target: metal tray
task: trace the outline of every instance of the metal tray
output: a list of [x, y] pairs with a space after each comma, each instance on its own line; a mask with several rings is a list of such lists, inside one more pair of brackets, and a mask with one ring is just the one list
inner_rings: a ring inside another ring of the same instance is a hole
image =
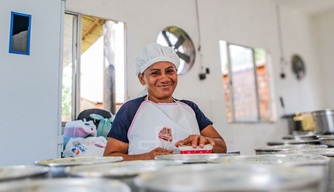
[[215, 154], [182, 154], [164, 155], [155, 157], [155, 160], [169, 160], [177, 162], [181, 162], [185, 164], [192, 163], [208, 163], [210, 160], [219, 158], [227, 156], [233, 156], [237, 154], [218, 153], [213, 153]]
[[323, 178], [322, 172], [309, 167], [293, 167], [279, 164], [277, 165], [268, 165], [260, 164], [256, 165], [228, 164], [193, 164], [191, 165], [185, 165], [178, 167], [168, 167], [155, 172], [141, 174], [133, 180], [139, 188], [149, 191], [187, 191], [191, 192], [204, 191], [218, 191], [222, 192], [241, 191], [245, 192], [266, 191], [318, 191], [319, 184]]
[[100, 164], [118, 162], [123, 161], [123, 158], [121, 157], [117, 157], [111, 156], [109, 157], [71, 157], [67, 158], [51, 159], [39, 161], [35, 161], [34, 163], [35, 165], [39, 165], [53, 167], [63, 167], [67, 166], [84, 165]]
[[169, 161], [163, 161], [147, 160], [145, 161], [131, 161], [116, 163], [99, 165], [79, 166], [69, 167], [65, 169], [66, 173], [71, 176], [82, 177], [126, 177], [138, 175], [138, 174], [147, 172], [156, 171], [160, 169], [169, 166], [183, 165], [181, 162]]
[[283, 145], [298, 145], [303, 144], [318, 145], [320, 144], [320, 140], [283, 140], [279, 141], [268, 142], [266, 143], [270, 146]]
[[127, 185], [120, 181], [100, 178], [99, 179], [89, 178], [63, 178], [61, 179], [50, 179], [28, 180], [16, 181], [12, 182], [0, 183], [0, 192], [4, 191], [9, 192], [16, 192], [20, 191], [31, 192], [70, 192], [79, 191], [86, 192], [84, 191], [95, 192], [107, 192], [111, 191], [116, 192], [131, 192], [131, 189]]
[[30, 177], [33, 177], [45, 175], [49, 172], [49, 168], [47, 167], [36, 166], [30, 165], [18, 165], [14, 166], [10, 166], [0, 167], [0, 181], [5, 181], [19, 179]]

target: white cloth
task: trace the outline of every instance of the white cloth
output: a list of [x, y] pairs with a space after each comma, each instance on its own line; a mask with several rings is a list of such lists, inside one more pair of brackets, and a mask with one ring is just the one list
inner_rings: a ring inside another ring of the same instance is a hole
[[155, 103], [149, 100], [147, 100], [142, 103], [137, 112], [132, 122], [128, 132], [128, 137], [129, 143], [128, 154], [131, 155], [146, 153], [158, 147], [163, 147], [158, 137], [159, 132], [163, 127], [168, 126], [172, 128], [173, 142], [167, 146], [167, 149], [173, 149], [175, 153], [179, 153], [179, 149], [175, 147], [175, 143], [180, 140], [187, 138], [190, 134], [200, 134], [199, 127], [196, 118], [195, 113], [192, 108], [185, 104], [177, 100], [175, 103]]
[[136, 58], [136, 77], [139, 73], [143, 73], [147, 68], [153, 64], [161, 61], [165, 61], [169, 62], [173, 64], [178, 68], [180, 63], [180, 60], [174, 49], [170, 47], [162, 46], [160, 44], [154, 43], [155, 44], [150, 44], [143, 48]]

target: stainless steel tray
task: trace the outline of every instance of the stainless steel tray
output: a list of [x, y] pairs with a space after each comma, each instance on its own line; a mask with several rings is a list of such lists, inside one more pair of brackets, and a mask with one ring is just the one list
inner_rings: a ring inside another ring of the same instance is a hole
[[147, 172], [156, 171], [160, 169], [169, 166], [183, 165], [181, 162], [169, 161], [163, 161], [147, 160], [145, 161], [130, 161], [117, 163], [98, 165], [79, 166], [69, 167], [65, 169], [66, 173], [71, 176], [82, 177], [126, 177], [138, 175], [138, 174]]
[[270, 146], [283, 145], [294, 145], [307, 144], [316, 145], [320, 144], [320, 141], [318, 140], [283, 140], [279, 141], [268, 142], [266, 143]]
[[92, 192], [107, 192], [111, 191], [116, 192], [131, 192], [130, 188], [127, 185], [120, 181], [100, 178], [99, 179], [89, 178], [64, 178], [60, 179], [48, 179], [30, 180], [26, 180], [10, 182], [0, 183], [0, 191], [13, 192], [23, 191], [28, 192], [79, 192], [83, 192], [87, 191]]
[[121, 157], [115, 157], [111, 156], [109, 157], [73, 157], [67, 158], [51, 159], [39, 161], [35, 161], [34, 163], [35, 165], [39, 165], [53, 167], [63, 167], [67, 166], [84, 165], [100, 164], [118, 162], [123, 161], [123, 158]]
[[140, 174], [134, 181], [139, 188], [149, 191], [211, 191], [229, 192], [234, 191], [250, 192], [261, 191], [317, 191], [319, 186], [320, 180], [323, 179], [323, 173], [308, 167], [294, 167], [282, 165], [266, 165], [262, 164], [256, 165], [228, 164], [192, 164], [178, 167], [172, 167], [164, 168], [156, 172]]
[[179, 154], [167, 155], [159, 156], [155, 157], [155, 160], [171, 160], [177, 162], [181, 162], [186, 164], [189, 163], [208, 163], [210, 160], [219, 158], [227, 156], [233, 156], [237, 154], [218, 153], [213, 153], [215, 154]]
[[19, 165], [15, 166], [10, 166], [0, 167], [0, 181], [5, 181], [19, 179], [23, 178], [39, 176], [47, 174], [49, 172], [49, 168], [47, 167], [36, 166], [30, 165]]

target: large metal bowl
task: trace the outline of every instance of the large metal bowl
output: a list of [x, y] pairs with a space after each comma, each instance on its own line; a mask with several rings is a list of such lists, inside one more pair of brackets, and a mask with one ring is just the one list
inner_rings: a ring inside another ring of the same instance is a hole
[[324, 148], [322, 149], [298, 149], [300, 150], [293, 149], [286, 151], [282, 151], [278, 153], [283, 154], [312, 154], [325, 156], [329, 158], [330, 160], [329, 164], [328, 179], [329, 177], [328, 184], [328, 190], [329, 192], [333, 192], [334, 190], [334, 180], [333, 182], [334, 174], [334, 149], [332, 148]]
[[3, 181], [15, 180], [20, 179], [26, 178], [41, 177], [45, 177], [48, 172], [49, 172], [49, 168], [47, 167], [36, 166], [30, 165], [18, 165], [14, 166], [10, 166], [0, 167], [0, 182]]
[[1, 183], [0, 184], [0, 192], [22, 192], [20, 191], [29, 192], [89, 192], [131, 192], [131, 189], [125, 184], [120, 181], [114, 180], [105, 179], [71, 178], [57, 178], [55, 179], [48, 179], [26, 180]]
[[66, 175], [64, 171], [65, 168], [69, 166], [78, 166], [98, 164], [102, 164], [118, 162], [124, 161], [122, 157], [116, 157], [112, 156], [108, 157], [90, 157], [86, 156], [88, 157], [71, 157], [67, 158], [51, 159], [39, 161], [34, 162], [35, 165], [45, 166], [50, 167], [51, 171], [51, 177], [65, 177]]
[[212, 153], [214, 154], [182, 154], [164, 155], [155, 157], [155, 160], [166, 160], [184, 163], [184, 164], [199, 163], [208, 163], [210, 160], [219, 158], [227, 156], [234, 156], [239, 154], [216, 153]]
[[140, 187], [144, 191], [169, 191], [196, 192], [200, 191], [213, 192], [269, 192], [288, 192], [319, 192], [319, 184], [322, 177], [322, 173], [312, 168], [306, 167], [292, 167], [279, 164], [277, 165], [268, 165], [260, 164], [256, 165], [230, 164], [192, 164], [175, 167], [164, 168], [156, 172], [142, 174], [135, 178], [135, 184]]
[[257, 155], [269, 154], [273, 154], [282, 152], [291, 150], [292, 149], [296, 150], [309, 149], [319, 149], [328, 148], [328, 146], [326, 145], [279, 145], [275, 146], [268, 146], [255, 148], [255, 151]]
[[239, 156], [224, 157], [212, 160], [209, 162], [220, 163], [231, 163], [254, 164], [281, 164], [293, 166], [312, 167], [321, 171], [324, 176], [324, 178], [321, 183], [321, 187], [320, 191], [327, 191], [328, 187], [328, 180], [329, 178], [328, 173], [330, 158], [324, 156], [311, 154], [270, 154], [268, 155], [261, 155]]
[[102, 177], [109, 178], [118, 179], [125, 183], [129, 185], [132, 191], [133, 192], [138, 191], [138, 188], [134, 185], [133, 181], [134, 177], [138, 175], [143, 173], [156, 171], [168, 166], [184, 165], [180, 162], [168, 161], [162, 161], [148, 160], [146, 161], [130, 161], [117, 163], [98, 165], [80, 166], [68, 167], [64, 170], [69, 176], [78, 177]]

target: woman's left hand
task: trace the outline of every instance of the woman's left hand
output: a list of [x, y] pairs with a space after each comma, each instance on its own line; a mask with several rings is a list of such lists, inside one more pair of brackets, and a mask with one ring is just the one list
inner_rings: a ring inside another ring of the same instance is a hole
[[207, 137], [205, 137], [201, 135], [191, 135], [186, 138], [187, 139], [181, 140], [180, 140], [177, 142], [175, 144], [176, 147], [186, 145], [190, 146], [190, 145], [194, 148], [196, 148], [198, 146], [202, 148], [203, 148], [205, 144], [212, 144], [210, 145], [215, 146], [215, 142], [211, 139]]

